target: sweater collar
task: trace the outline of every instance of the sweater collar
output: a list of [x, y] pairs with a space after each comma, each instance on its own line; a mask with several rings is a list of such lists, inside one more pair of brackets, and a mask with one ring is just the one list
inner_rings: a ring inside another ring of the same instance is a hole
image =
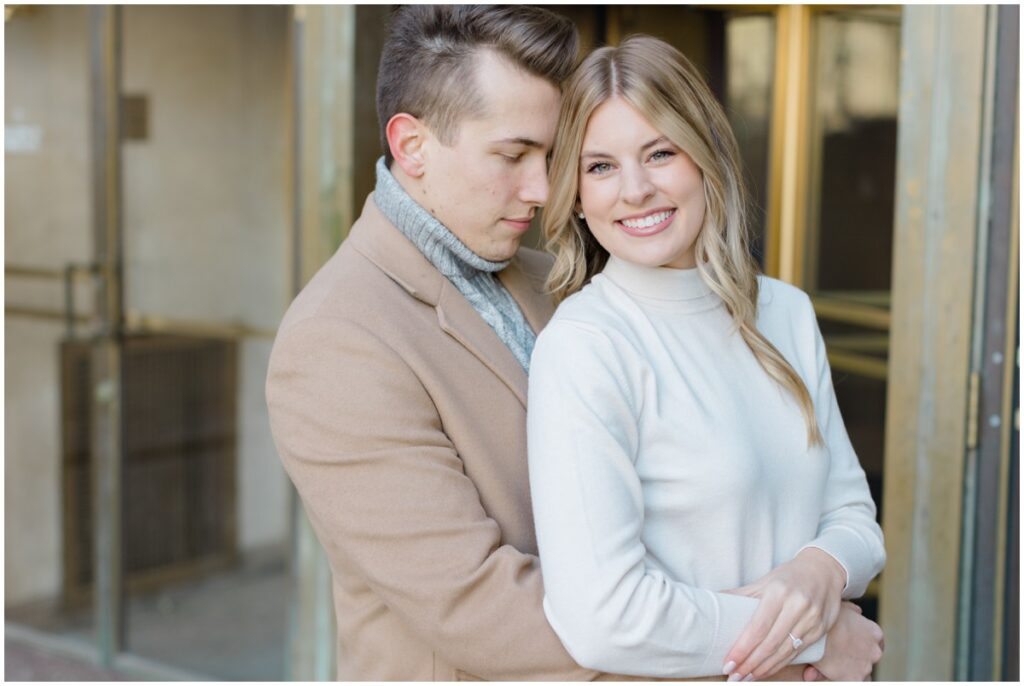
[[681, 269], [662, 267], [651, 267], [635, 264], [611, 255], [601, 274], [623, 290], [642, 299], [650, 304], [677, 309], [695, 310], [704, 309], [718, 304], [720, 299], [703, 280], [697, 268]]
[[[438, 325], [490, 369], [506, 384], [525, 407], [526, 402], [527, 376], [510, 350], [495, 336], [494, 332], [456, 288], [380, 210], [372, 193], [342, 246], [331, 260], [343, 259], [347, 249], [351, 249], [365, 258], [413, 297], [435, 309]], [[549, 296], [543, 291], [542, 286], [549, 262], [532, 256], [519, 254], [511, 260], [509, 267], [495, 275], [517, 302], [534, 330], [538, 331], [547, 323], [554, 309]]]

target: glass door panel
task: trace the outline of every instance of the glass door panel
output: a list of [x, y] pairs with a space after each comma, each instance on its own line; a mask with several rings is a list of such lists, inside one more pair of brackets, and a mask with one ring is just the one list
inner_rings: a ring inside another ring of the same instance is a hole
[[123, 8], [123, 181], [126, 336], [124, 352], [124, 566], [126, 571], [125, 626], [128, 652], [187, 672], [218, 679], [284, 679], [289, 596], [289, 486], [271, 439], [262, 388], [273, 334], [288, 302], [288, 51], [289, 9], [269, 6], [127, 6]]
[[8, 6], [5, 10], [5, 400], [5, 621], [79, 642], [88, 649], [93, 642], [92, 485], [89, 452], [89, 373], [74, 354], [87, 340], [94, 296], [89, 266], [93, 258], [89, 56], [91, 42], [88, 6]]
[[[809, 120], [810, 129], [805, 279], [804, 288], [812, 296], [828, 351], [837, 398], [853, 445], [865, 470], [876, 503], [881, 507], [886, 403], [896, 158], [901, 13], [898, 8], [815, 10], [812, 19]], [[868, 615], [876, 617], [877, 587], [873, 583], [863, 604]]]
[[891, 271], [899, 72], [900, 16], [898, 10], [844, 10], [815, 12], [813, 25], [811, 143], [810, 177], [812, 181], [809, 210], [806, 288], [814, 294], [887, 310]]
[[764, 248], [767, 223], [766, 210], [768, 203], [769, 152], [776, 45], [776, 18], [773, 12], [727, 12], [725, 18], [725, 44], [726, 50], [724, 103], [727, 116], [738, 141], [750, 198], [749, 219], [752, 236], [751, 246], [758, 263], [764, 268]]

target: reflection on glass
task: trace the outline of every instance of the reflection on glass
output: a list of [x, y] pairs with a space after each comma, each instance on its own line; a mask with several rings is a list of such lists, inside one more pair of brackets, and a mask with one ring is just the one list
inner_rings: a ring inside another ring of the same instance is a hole
[[[9, 630], [13, 625], [41, 631], [88, 646], [93, 642], [94, 626], [91, 602], [91, 481], [75, 442], [87, 427], [89, 401], [62, 393], [62, 386], [86, 380], [63, 352], [70, 335], [65, 325], [64, 268], [92, 261], [90, 185], [89, 70], [89, 8], [82, 6], [5, 7], [5, 347], [5, 620]], [[76, 310], [83, 315], [91, 310], [92, 294], [85, 282], [75, 287]], [[39, 677], [8, 669], [7, 678], [17, 680]], [[12, 667], [12, 647], [8, 633], [8, 668]]]
[[[222, 335], [240, 324], [257, 331], [274, 329], [287, 303], [286, 110], [289, 11], [281, 7], [130, 7], [122, 8], [124, 124], [122, 144], [127, 306], [140, 316], [172, 323], [164, 333], [127, 331], [123, 351], [122, 440], [124, 449], [122, 556], [126, 650], [160, 665], [211, 679], [282, 680], [287, 642], [289, 489], [270, 436], [262, 390], [270, 338]], [[94, 582], [95, 499], [90, 412], [95, 395], [89, 372], [93, 292], [87, 266], [93, 259], [90, 103], [90, 7], [20, 6], [6, 10], [5, 191], [6, 552], [5, 615], [9, 632], [21, 625], [95, 649]], [[73, 332], [65, 324], [64, 274], [70, 264], [86, 276], [71, 289], [80, 321]], [[205, 325], [183, 331], [176, 319]], [[40, 678], [9, 671], [8, 677]]]
[[[832, 370], [833, 384], [849, 437], [863, 466], [881, 517], [889, 338], [887, 316], [890, 306], [899, 78], [900, 14], [897, 8], [815, 11], [812, 24], [809, 180], [805, 288], [814, 296]], [[876, 613], [872, 592], [864, 608], [869, 617]]]
[[813, 27], [813, 57], [814, 73], [812, 89], [811, 185], [807, 249], [807, 290], [888, 308], [892, 249], [898, 95], [900, 16], [897, 10], [816, 12]]
[[289, 490], [270, 436], [262, 390], [270, 344], [269, 337], [224, 335], [225, 325], [242, 324], [253, 330], [273, 331], [288, 301], [286, 159], [287, 137], [288, 9], [268, 6], [126, 6], [123, 17], [123, 92], [134, 101], [132, 134], [123, 140], [126, 300], [129, 322], [162, 321], [164, 329], [130, 335], [124, 354], [125, 494], [124, 562], [128, 579], [125, 607], [127, 651], [173, 668], [217, 679], [284, 679], [290, 585], [288, 573]]
[[735, 13], [726, 16], [726, 86], [725, 109], [739, 146], [751, 201], [750, 220], [752, 247], [759, 264], [764, 264], [763, 246], [765, 237], [771, 116], [775, 42], [775, 15]]

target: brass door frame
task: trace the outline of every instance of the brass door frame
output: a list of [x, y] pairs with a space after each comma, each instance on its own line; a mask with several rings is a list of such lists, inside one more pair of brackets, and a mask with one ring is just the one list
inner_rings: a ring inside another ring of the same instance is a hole
[[769, 157], [769, 180], [765, 245], [765, 273], [798, 286], [803, 286], [803, 270], [807, 219], [802, 199], [806, 197], [808, 173], [806, 161], [809, 142], [808, 121], [810, 85], [811, 24], [813, 9], [805, 5], [784, 5], [776, 9], [775, 69]]
[[887, 633], [887, 651], [878, 669], [880, 679], [949, 680], [956, 678], [966, 454], [970, 395], [969, 373], [978, 217], [986, 32], [984, 7], [906, 7], [901, 39], [900, 122], [914, 122], [914, 126], [900, 126], [897, 161], [897, 203], [894, 236], [892, 322], [886, 428], [883, 523], [889, 556], [880, 598], [880, 620]]

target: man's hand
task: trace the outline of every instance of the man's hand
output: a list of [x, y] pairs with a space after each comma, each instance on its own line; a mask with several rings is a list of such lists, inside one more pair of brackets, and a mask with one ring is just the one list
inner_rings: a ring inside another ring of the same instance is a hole
[[826, 680], [817, 669], [817, 668], [812, 665], [808, 665], [803, 669], [802, 678], [803, 681], [815, 681]]
[[764, 680], [768, 682], [779, 681], [793, 682], [808, 681], [829, 681], [826, 677], [820, 673], [814, 665], [806, 665], [799, 664], [785, 666]]
[[813, 666], [826, 678], [833, 681], [862, 681], [869, 680], [873, 666], [881, 659], [884, 649], [884, 634], [877, 624], [863, 617], [861, 609], [853, 603], [843, 602], [836, 622], [828, 634], [825, 657]]
[[801, 640], [801, 646], [810, 645], [827, 633], [836, 621], [846, 580], [845, 570], [831, 555], [817, 548], [806, 548], [790, 561], [779, 566], [752, 584], [725, 592], [761, 599], [755, 614], [728, 654], [723, 669], [734, 682], [752, 675], [755, 680], [766, 679], [787, 664], [798, 651], [791, 636]]

